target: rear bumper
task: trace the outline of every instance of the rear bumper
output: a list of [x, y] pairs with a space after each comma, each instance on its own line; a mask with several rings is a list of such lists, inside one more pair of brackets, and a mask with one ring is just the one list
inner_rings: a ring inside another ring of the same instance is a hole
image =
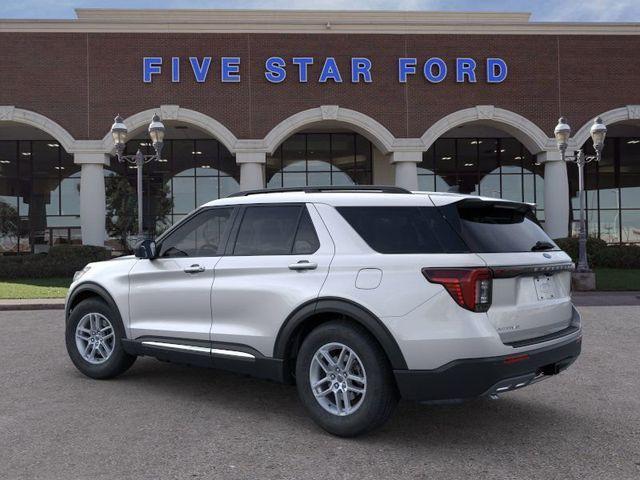
[[394, 374], [401, 395], [404, 399], [422, 401], [461, 400], [508, 391], [523, 387], [548, 376], [556, 374], [570, 366], [577, 358], [581, 351], [581, 336], [563, 343], [544, 348], [521, 351], [516, 354], [492, 357], [455, 360], [433, 370], [395, 370]]

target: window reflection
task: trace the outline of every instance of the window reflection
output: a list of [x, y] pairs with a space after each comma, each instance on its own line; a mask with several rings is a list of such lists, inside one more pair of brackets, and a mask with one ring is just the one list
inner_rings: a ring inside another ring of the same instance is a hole
[[339, 185], [372, 184], [372, 145], [367, 139], [358, 134], [352, 133], [301, 133], [290, 136], [272, 155], [268, 156], [265, 169], [267, 188], [293, 187], [331, 185]]
[[80, 167], [74, 164], [72, 155], [68, 154], [55, 140], [24, 140], [18, 141], [2, 140], [0, 146], [0, 253], [14, 253], [45, 252], [53, 245], [64, 243], [78, 243], [79, 231], [79, 175]]
[[[638, 213], [640, 206], [640, 139], [629, 137], [608, 137], [604, 146], [601, 162], [591, 162], [585, 169], [585, 185], [588, 231], [590, 235], [596, 236], [610, 243], [639, 243], [640, 219]], [[572, 228], [576, 233], [579, 216], [578, 179], [577, 167], [573, 162], [567, 165], [572, 211]], [[592, 151], [592, 143], [590, 139], [583, 147], [586, 152]]]
[[[175, 140], [169, 139], [164, 142], [161, 161], [155, 161], [145, 164], [143, 170], [143, 181], [144, 201], [143, 212], [145, 229], [158, 233], [204, 203], [227, 196], [239, 190], [239, 168], [234, 157], [221, 143], [214, 139], [187, 139]], [[111, 172], [104, 174], [125, 176], [135, 192], [137, 171], [129, 164], [122, 164], [114, 157], [111, 161]], [[134, 154], [139, 148], [145, 154], [153, 154], [153, 148], [148, 139], [137, 139], [127, 143], [125, 153]], [[156, 200], [165, 194], [172, 200], [173, 205], [167, 218], [167, 224], [157, 218], [160, 213]]]
[[543, 169], [535, 164], [535, 159], [518, 140], [511, 138], [439, 138], [423, 156], [423, 161], [418, 165], [419, 189], [434, 191], [453, 191], [461, 193], [498, 198], [505, 198], [516, 201], [533, 203], [537, 204], [538, 218], [543, 220], [544, 192]]

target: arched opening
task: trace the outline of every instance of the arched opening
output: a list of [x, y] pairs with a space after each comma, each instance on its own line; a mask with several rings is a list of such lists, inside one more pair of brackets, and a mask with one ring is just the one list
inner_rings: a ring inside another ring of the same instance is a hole
[[300, 112], [284, 120], [271, 130], [263, 140], [267, 150], [265, 182], [268, 188], [314, 185], [332, 185], [393, 184], [393, 169], [385, 155], [391, 151], [395, 138], [385, 127], [372, 118], [359, 112], [335, 106], [322, 106]]
[[[153, 161], [143, 166], [143, 206], [144, 228], [146, 232], [157, 235], [199, 206], [212, 200], [224, 197], [239, 190], [239, 168], [234, 157], [222, 142], [197, 126], [174, 120], [165, 120], [166, 133], [161, 161]], [[131, 232], [136, 230], [135, 209], [134, 205], [123, 206], [123, 190], [135, 195], [137, 173], [136, 166], [128, 163], [120, 163], [113, 155], [109, 169], [105, 169], [106, 185], [108, 245], [116, 249], [122, 249], [123, 235], [116, 233], [124, 228], [131, 222]], [[139, 147], [144, 154], [153, 154], [153, 148], [147, 134], [145, 125], [130, 132], [131, 140], [126, 143], [125, 154], [135, 154]], [[129, 218], [118, 226], [118, 210], [125, 212]]]
[[433, 141], [428, 151], [424, 153], [422, 162], [418, 165], [419, 189], [429, 191], [448, 191], [506, 199], [537, 204], [537, 217], [544, 221], [544, 168], [536, 163], [536, 156], [520, 141], [498, 126], [490, 126], [483, 122], [476, 121], [452, 128]]
[[47, 252], [52, 245], [81, 243], [79, 190], [80, 186], [80, 166], [73, 163], [73, 157], [63, 146], [71, 141], [68, 135], [59, 140], [43, 130], [18, 121], [5, 121], [0, 124], [0, 254], [33, 253]]
[[[585, 184], [587, 216], [587, 230], [589, 235], [597, 237], [609, 243], [640, 243], [640, 120], [630, 119], [607, 125], [608, 130], [601, 161], [589, 163], [585, 168]], [[578, 174], [576, 164], [568, 164], [568, 172], [571, 209], [570, 216], [572, 234], [577, 237], [579, 226]], [[587, 155], [593, 154], [592, 140], [588, 138], [582, 146]]]
[[267, 188], [331, 185], [343, 186], [350, 185], [374, 184], [374, 162], [380, 172], [384, 167], [384, 162], [389, 163], [375, 146], [364, 136], [343, 127], [319, 124], [295, 133], [282, 142], [275, 151], [266, 157], [265, 178]]

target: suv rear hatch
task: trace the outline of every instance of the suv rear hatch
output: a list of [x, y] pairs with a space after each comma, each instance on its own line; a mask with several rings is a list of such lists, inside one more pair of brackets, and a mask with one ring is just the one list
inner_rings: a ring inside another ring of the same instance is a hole
[[572, 329], [573, 311], [570, 294], [571, 271], [573, 267], [571, 260], [546, 234], [536, 219], [532, 207], [526, 204], [490, 199], [453, 197], [432, 195], [431, 199], [436, 204], [447, 221], [466, 243], [470, 250], [478, 255], [493, 272], [491, 305], [486, 314], [505, 344], [521, 346], [551, 338]]

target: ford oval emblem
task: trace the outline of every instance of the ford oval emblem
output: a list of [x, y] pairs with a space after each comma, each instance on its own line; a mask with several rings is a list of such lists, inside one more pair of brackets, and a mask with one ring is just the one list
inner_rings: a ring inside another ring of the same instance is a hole
[[548, 259], [551, 259], [552, 257], [552, 255], [548, 253], [543, 253], [543, 256]]

